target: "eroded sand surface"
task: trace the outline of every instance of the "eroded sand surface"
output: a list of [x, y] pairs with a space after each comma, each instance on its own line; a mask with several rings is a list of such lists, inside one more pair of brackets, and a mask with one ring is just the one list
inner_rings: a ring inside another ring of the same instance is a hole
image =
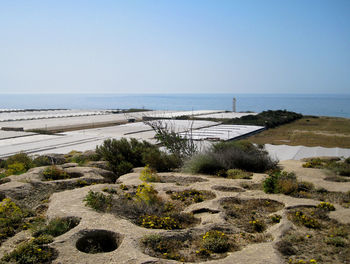
[[[121, 184], [135, 186], [142, 183], [139, 178], [140, 174], [139, 171], [121, 176], [116, 184], [104, 183], [53, 193], [50, 198], [46, 214], [48, 218], [73, 216], [81, 219], [79, 225], [57, 238], [49, 245], [58, 250], [59, 255], [52, 263], [134, 263], [177, 263], [176, 261], [156, 258], [145, 254], [141, 247], [140, 241], [144, 236], [149, 234], [179, 232], [174, 230], [170, 231], [155, 229], [147, 229], [136, 225], [127, 219], [107, 213], [99, 213], [84, 205], [84, 198], [90, 190], [99, 191], [106, 187], [119, 189]], [[180, 173], [159, 173], [160, 177], [165, 175], [165, 179], [178, 179], [174, 181], [159, 183], [152, 183], [161, 196], [165, 196], [165, 192], [169, 190], [178, 191], [189, 189], [207, 190], [212, 192], [217, 196], [213, 199], [190, 205], [184, 209], [188, 212], [201, 211], [195, 216], [200, 218], [200, 223], [191, 229], [207, 230], [214, 226], [226, 225], [224, 213], [219, 201], [226, 197], [234, 197], [242, 199], [270, 199], [284, 204], [284, 208], [278, 212], [282, 217], [280, 223], [270, 226], [265, 232], [272, 235], [273, 240], [269, 242], [251, 244], [239, 251], [231, 252], [225, 258], [212, 261], [208, 261], [204, 263], [264, 263], [277, 264], [284, 263], [284, 259], [275, 248], [275, 244], [279, 241], [283, 233], [293, 225], [286, 216], [287, 208], [298, 206], [314, 206], [321, 202], [312, 199], [296, 198], [279, 194], [266, 194], [260, 189], [251, 190], [242, 188], [242, 183], [249, 184], [261, 183], [267, 175], [263, 174], [255, 174], [251, 180], [235, 180], [203, 175], [188, 175]], [[97, 230], [95, 229], [111, 231], [120, 234], [121, 242], [117, 249], [107, 253], [89, 254], [79, 251], [76, 247], [76, 243], [84, 230]], [[324, 180], [325, 174], [322, 170], [302, 168], [302, 161], [285, 161], [281, 163], [285, 170], [295, 172], [299, 180], [312, 182], [317, 187], [322, 187], [330, 191], [345, 192], [350, 190], [350, 182], [344, 183], [329, 182]], [[19, 177], [23, 181], [16, 184], [16, 177], [11, 177], [12, 182], [1, 185], [1, 191], [7, 190], [7, 194], [11, 197], [11, 188], [17, 188], [27, 184], [32, 178], [38, 180], [35, 169], [31, 176], [26, 175]], [[336, 210], [329, 215], [342, 223], [350, 223], [350, 209], [334, 203]], [[28, 235], [21, 233], [5, 242], [0, 251], [1, 256], [19, 241]], [[181, 180], [192, 177], [191, 181]], [[223, 189], [217, 186], [225, 186]], [[196, 181], [196, 177], [201, 181]]]

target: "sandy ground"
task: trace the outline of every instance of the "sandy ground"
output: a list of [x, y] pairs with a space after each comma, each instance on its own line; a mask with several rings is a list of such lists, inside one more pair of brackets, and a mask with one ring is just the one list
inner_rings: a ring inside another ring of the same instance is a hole
[[[134, 224], [127, 219], [107, 213], [99, 213], [84, 205], [84, 198], [90, 190], [99, 191], [106, 187], [119, 189], [119, 184], [136, 185], [143, 183], [139, 180], [140, 170], [134, 172], [121, 176], [118, 180], [118, 184], [100, 184], [54, 193], [50, 198], [46, 214], [47, 218], [74, 216], [81, 219], [79, 225], [54, 240], [50, 245], [59, 251], [59, 256], [53, 263], [57, 264], [68, 263], [86, 264], [105, 263], [135, 263], [139, 264], [154, 263], [179, 263], [175, 261], [154, 258], [144, 253], [140, 241], [146, 235], [164, 233], [175, 233], [180, 231], [169, 231], [143, 228]], [[281, 222], [270, 227], [265, 231], [273, 236], [273, 241], [261, 243], [251, 244], [239, 251], [229, 253], [227, 257], [217, 260], [204, 263], [233, 263], [244, 264], [248, 263], [257, 264], [267, 263], [272, 264], [279, 264], [284, 263], [283, 258], [275, 248], [275, 244], [279, 241], [283, 233], [291, 227], [291, 223], [286, 216], [287, 208], [298, 206], [314, 206], [321, 202], [312, 199], [296, 198], [280, 194], [266, 194], [260, 190], [243, 190], [241, 183], [261, 183], [267, 175], [263, 174], [255, 174], [251, 180], [236, 180], [204, 175], [191, 175], [180, 173], [159, 173], [160, 176], [171, 176], [186, 180], [190, 177], [202, 180], [180, 184], [174, 182], [154, 183], [154, 186], [161, 196], [168, 190], [178, 191], [193, 188], [199, 190], [207, 190], [212, 192], [217, 196], [213, 199], [193, 204], [185, 208], [185, 212], [194, 212], [200, 209], [208, 210], [195, 216], [200, 218], [200, 223], [192, 230], [208, 230], [214, 225], [225, 225], [226, 221], [219, 201], [226, 197], [235, 197], [241, 199], [269, 199], [284, 203], [284, 208], [277, 212], [282, 216]], [[116, 250], [107, 253], [91, 254], [83, 253], [76, 248], [76, 243], [86, 230], [105, 230], [117, 233], [121, 238], [121, 244]], [[312, 182], [317, 187], [322, 187], [330, 191], [345, 192], [350, 190], [350, 182], [340, 183], [324, 181], [326, 175], [324, 171], [316, 169], [303, 168], [300, 161], [289, 160], [279, 163], [287, 171], [293, 171], [299, 180]], [[31, 179], [39, 180], [38, 174], [41, 169], [37, 168], [26, 174], [19, 176], [11, 176], [11, 182], [0, 185], [1, 191], [14, 189], [18, 192], [20, 187], [25, 190]], [[15, 244], [28, 238], [28, 232], [22, 232], [7, 240], [0, 248], [0, 256], [14, 248]], [[330, 213], [330, 217], [342, 223], [350, 223], [350, 210], [335, 203], [336, 211]], [[221, 191], [213, 186], [234, 187], [243, 191]]]

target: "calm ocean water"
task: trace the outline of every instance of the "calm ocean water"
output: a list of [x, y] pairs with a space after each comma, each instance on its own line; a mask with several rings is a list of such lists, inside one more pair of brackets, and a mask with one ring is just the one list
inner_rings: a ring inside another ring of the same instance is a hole
[[2, 94], [0, 97], [0, 109], [9, 108], [24, 109], [33, 108], [37, 109], [42, 108], [94, 109], [113, 109], [144, 108], [156, 110], [198, 110], [202, 109], [215, 110], [232, 110], [232, 98], [236, 96], [237, 102], [237, 111], [257, 111], [283, 109], [304, 114], [330, 116], [345, 117], [350, 118], [350, 95], [330, 94], [315, 95], [289, 94]]

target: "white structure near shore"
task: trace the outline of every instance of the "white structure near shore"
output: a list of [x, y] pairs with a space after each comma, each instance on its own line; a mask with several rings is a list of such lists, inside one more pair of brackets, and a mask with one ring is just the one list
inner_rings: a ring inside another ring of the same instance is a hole
[[[159, 118], [169, 118], [161, 120], [164, 124], [178, 132], [185, 137], [191, 137], [205, 146], [209, 146], [213, 141], [238, 139], [254, 133], [260, 132], [265, 127], [257, 126], [233, 125], [222, 125], [216, 122], [201, 120], [186, 120], [168, 119], [182, 116], [201, 117], [226, 118], [239, 117], [242, 113], [238, 113], [208, 110], [201, 110], [197, 111], [155, 111], [139, 112], [124, 114], [113, 114], [109, 113], [86, 115], [93, 112], [86, 111], [78, 112], [78, 116], [73, 117], [69, 116], [40, 119], [33, 118], [30, 120], [6, 121], [0, 122], [0, 127], [11, 127], [15, 129], [22, 128], [25, 130], [38, 129], [50, 130], [53, 129], [66, 129], [66, 132], [50, 135], [40, 134], [22, 131], [8, 131], [0, 130], [0, 158], [7, 157], [20, 152], [25, 152], [30, 154], [60, 153], [65, 154], [72, 150], [83, 151], [95, 149], [97, 145], [102, 144], [105, 139], [112, 138], [118, 139], [123, 138], [134, 138], [140, 140], [144, 140], [155, 143], [155, 133], [152, 128], [142, 122], [138, 122], [144, 117]], [[306, 157], [327, 156], [350, 157], [350, 149], [311, 147], [279, 145], [271, 145], [267, 144], [266, 149], [272, 157], [280, 160], [301, 159]], [[40, 111], [30, 112], [30, 115], [37, 113], [39, 117], [46, 116]], [[128, 120], [137, 121], [129, 124]], [[83, 129], [86, 127], [90, 129]]]

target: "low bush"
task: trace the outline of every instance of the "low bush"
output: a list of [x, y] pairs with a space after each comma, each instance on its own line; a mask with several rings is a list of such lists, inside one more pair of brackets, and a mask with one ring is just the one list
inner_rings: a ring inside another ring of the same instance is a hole
[[170, 216], [163, 216], [151, 215], [147, 215], [145, 216], [141, 216], [140, 223], [141, 226], [146, 228], [155, 229], [165, 229], [167, 230], [180, 229], [181, 227], [180, 223], [177, 220]]
[[87, 195], [84, 199], [85, 203], [85, 205], [90, 207], [97, 211], [101, 211], [101, 212], [110, 210], [110, 209], [112, 205], [112, 196], [111, 194], [107, 196], [102, 193], [96, 192], [90, 190]]
[[223, 232], [215, 230], [213, 230], [206, 232], [206, 233], [202, 238], [202, 244], [201, 244], [203, 248], [215, 253], [222, 253], [227, 252], [230, 246], [228, 242], [229, 242], [229, 238]]
[[0, 158], [0, 168], [2, 169], [6, 168], [6, 163], [7, 165], [6, 160]]
[[286, 174], [286, 175], [279, 178], [277, 182], [277, 193], [282, 193], [287, 195], [296, 192], [298, 189], [298, 184], [296, 178], [294, 174]]
[[308, 168], [312, 168], [327, 169], [331, 171], [337, 175], [344, 176], [350, 176], [350, 164], [348, 161], [349, 158], [342, 161], [338, 161], [337, 159], [325, 159], [315, 158], [303, 164], [303, 167]]
[[18, 175], [23, 173], [27, 171], [24, 164], [22, 163], [16, 162], [11, 164], [10, 165], [9, 163], [8, 168], [5, 173], [6, 176], [14, 175]]
[[65, 162], [70, 163], [76, 163], [81, 166], [85, 164], [90, 161], [99, 161], [101, 157], [99, 157], [101, 156], [94, 151], [79, 152], [81, 151], [72, 150], [67, 154], [64, 155], [65, 159]]
[[110, 188], [106, 187], [102, 189], [102, 191], [110, 194], [117, 194], [117, 190], [113, 188]]
[[336, 247], [345, 247], [347, 244], [345, 240], [341, 237], [329, 237], [325, 238], [325, 243], [331, 245], [335, 246]]
[[148, 165], [141, 171], [140, 180], [147, 182], [158, 182], [160, 181], [160, 177], [157, 175], [156, 171], [151, 168]]
[[282, 216], [275, 214], [271, 216], [270, 217], [271, 221], [274, 223], [279, 223], [282, 218]]
[[145, 236], [142, 240], [143, 245], [148, 249], [152, 250], [154, 255], [154, 256], [166, 258], [167, 259], [171, 259], [180, 261], [184, 262], [185, 260], [184, 256], [178, 253], [179, 243], [184, 242], [173, 238], [169, 238], [163, 237], [157, 234], [153, 234], [151, 235]]
[[88, 161], [86, 157], [85, 156], [80, 154], [75, 154], [77, 155], [74, 155], [66, 161], [69, 161], [67, 162], [77, 163], [78, 165], [82, 165], [86, 163]]
[[209, 191], [199, 191], [195, 189], [188, 189], [190, 190], [186, 190], [177, 192], [168, 191], [167, 194], [170, 194], [171, 199], [176, 200], [180, 200], [178, 201], [184, 202], [185, 205], [189, 205], [189, 204], [202, 202], [202, 201], [214, 198], [215, 196], [216, 195]]
[[298, 182], [298, 191], [310, 192], [315, 189], [314, 185], [312, 184], [314, 183], [302, 181], [300, 182]]
[[79, 187], [83, 187], [88, 186], [94, 183], [89, 183], [85, 180], [80, 180], [80, 179], [76, 181], [76, 186]]
[[182, 163], [181, 159], [177, 156], [173, 154], [168, 154], [156, 148], [152, 148], [148, 151], [142, 153], [142, 161], [144, 164], [148, 164], [149, 166], [150, 167], [160, 172], [164, 172], [171, 171], [175, 169], [180, 167]]
[[31, 224], [30, 227], [32, 231], [34, 237], [47, 236], [57, 237], [65, 233], [76, 226], [80, 222], [76, 219], [74, 218], [54, 218], [47, 223], [42, 219], [39, 220]]
[[139, 185], [137, 189], [136, 194], [137, 199], [147, 204], [155, 204], [159, 202], [160, 200], [160, 199], [157, 194], [158, 193], [151, 184], [144, 183], [140, 185]]
[[24, 220], [28, 213], [24, 211], [9, 198], [4, 198], [0, 203], [0, 242], [4, 239], [13, 235], [17, 232], [17, 231], [22, 229], [22, 225]]
[[339, 175], [342, 176], [350, 176], [350, 164], [346, 163], [341, 163], [336, 167], [332, 169]]
[[185, 162], [182, 170], [187, 173], [198, 174], [217, 174], [217, 172], [224, 169], [223, 165], [218, 164], [216, 160], [210, 153], [205, 154], [201, 153], [203, 154], [198, 154], [194, 156], [190, 159], [186, 161]]
[[40, 156], [36, 157], [33, 161], [34, 168], [35, 167], [36, 167], [52, 165], [53, 163], [48, 156]]
[[350, 231], [348, 227], [340, 226], [336, 226], [331, 228], [330, 229], [328, 233], [329, 236], [333, 237], [340, 236], [338, 237], [348, 238], [349, 236], [349, 231]]
[[202, 153], [194, 156], [188, 161], [185, 164], [183, 169], [185, 172], [211, 174], [216, 174], [222, 170], [239, 169], [254, 172], [262, 172], [276, 168], [278, 162], [271, 159], [266, 151], [255, 146], [251, 143], [246, 141], [231, 141], [229, 142], [223, 142], [215, 144], [206, 153]]
[[54, 180], [68, 179], [69, 177], [69, 176], [64, 170], [60, 169], [56, 166], [55, 165], [51, 165], [44, 170], [42, 174], [44, 179], [45, 180], [49, 181]]
[[324, 163], [320, 158], [316, 158], [314, 159], [310, 159], [312, 160], [308, 161], [302, 165], [305, 168], [322, 168], [324, 167]]
[[292, 216], [293, 221], [308, 228], [317, 229], [321, 228], [321, 224], [319, 222], [316, 218], [303, 213], [302, 211], [296, 211]]
[[261, 220], [256, 219], [249, 221], [249, 223], [254, 232], [263, 232], [266, 228], [266, 224]]
[[150, 154], [152, 150], [157, 149], [157, 147], [145, 141], [140, 142], [135, 139], [128, 140], [124, 138], [119, 140], [113, 139], [108, 139], [104, 141], [104, 143], [96, 148], [96, 153], [102, 157], [102, 159], [106, 160], [111, 171], [113, 171], [118, 177], [126, 173], [129, 173], [133, 167], [145, 166], [142, 158], [143, 154], [149, 152]]
[[22, 163], [26, 171], [33, 167], [32, 159], [26, 154], [24, 153], [19, 153], [9, 157], [6, 161], [7, 169], [9, 165], [17, 163]]
[[298, 189], [298, 183], [296, 177], [294, 173], [290, 173], [283, 171], [275, 171], [271, 173], [270, 173], [268, 177], [264, 180], [263, 185], [264, 191], [267, 193], [277, 193], [290, 194], [297, 191]]
[[227, 178], [232, 179], [251, 179], [253, 175], [253, 173], [238, 169], [231, 169], [227, 170]]
[[17, 248], [10, 253], [5, 255], [1, 260], [10, 263], [26, 264], [43, 263], [51, 263], [52, 260], [56, 258], [57, 252], [53, 249], [49, 247], [41, 244], [45, 242], [49, 241], [45, 239], [35, 239], [28, 242], [24, 242], [20, 244]]
[[316, 207], [329, 211], [335, 211], [335, 209], [334, 205], [328, 202], [320, 202], [320, 204]]
[[16, 175], [21, 174], [27, 171], [34, 166], [32, 159], [26, 154], [24, 153], [19, 153], [12, 156], [11, 156], [6, 160], [2, 160], [1, 165], [1, 167], [5, 169], [1, 174], [2, 177], [4, 177], [12, 175]]

